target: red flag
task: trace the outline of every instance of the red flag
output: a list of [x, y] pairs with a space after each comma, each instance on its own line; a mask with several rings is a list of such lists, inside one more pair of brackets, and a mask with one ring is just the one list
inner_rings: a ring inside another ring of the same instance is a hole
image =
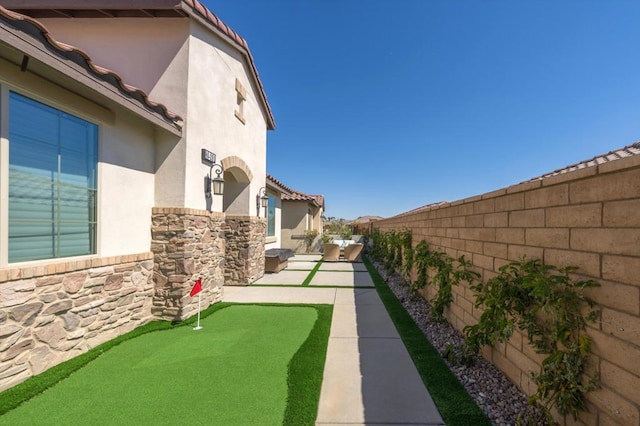
[[192, 297], [196, 295], [202, 291], [202, 286], [201, 279], [198, 279], [195, 284], [191, 290], [190, 295]]

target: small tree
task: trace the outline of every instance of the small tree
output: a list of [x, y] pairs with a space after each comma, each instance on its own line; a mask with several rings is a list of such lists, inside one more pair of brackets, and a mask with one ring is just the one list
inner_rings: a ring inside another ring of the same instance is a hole
[[306, 231], [305, 232], [305, 237], [306, 251], [308, 254], [311, 250], [314, 242], [319, 233], [317, 230], [308, 230]]
[[325, 233], [322, 234], [320, 238], [322, 243], [325, 244], [331, 242], [332, 238], [329, 234], [325, 232]]

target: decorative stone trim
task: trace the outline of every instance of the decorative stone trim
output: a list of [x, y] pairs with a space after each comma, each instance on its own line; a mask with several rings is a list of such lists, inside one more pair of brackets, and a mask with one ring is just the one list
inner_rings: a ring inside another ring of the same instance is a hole
[[239, 157], [235, 156], [231, 156], [222, 158], [221, 163], [224, 169], [227, 170], [236, 167], [242, 170], [246, 175], [249, 182], [253, 181], [253, 175], [249, 167], [246, 162]]
[[10, 269], [7, 279], [0, 283], [0, 392], [30, 377], [148, 322], [152, 319], [150, 314], [153, 289], [152, 277], [154, 264], [151, 253], [138, 254], [62, 262], [41, 266]]
[[45, 264], [37, 264], [29, 266], [17, 267], [11, 267], [0, 269], [0, 283], [24, 279], [41, 277], [51, 275], [84, 270], [90, 268], [94, 268], [127, 263], [138, 262], [153, 259], [153, 253], [147, 252], [136, 254], [106, 257], [101, 257], [70, 260], [64, 260], [56, 259]]

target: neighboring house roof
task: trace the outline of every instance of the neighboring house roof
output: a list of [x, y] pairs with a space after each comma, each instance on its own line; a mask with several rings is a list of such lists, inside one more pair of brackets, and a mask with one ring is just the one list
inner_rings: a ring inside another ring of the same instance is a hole
[[325, 209], [325, 203], [323, 195], [311, 195], [302, 193], [291, 188], [276, 179], [272, 175], [267, 174], [266, 179], [268, 185], [279, 190], [282, 193], [281, 198], [284, 201], [299, 201], [310, 202], [314, 204], [318, 207]]
[[293, 193], [289, 194], [282, 194], [282, 201], [299, 201], [310, 202], [314, 204], [318, 207], [322, 207], [324, 210], [324, 196], [320, 195], [311, 195], [298, 192], [294, 191]]
[[271, 187], [277, 190], [282, 193], [291, 193], [295, 191], [269, 174], [266, 175], [266, 180], [267, 186]]
[[257, 91], [267, 117], [267, 126], [269, 130], [275, 129], [275, 120], [269, 104], [252, 55], [247, 43], [243, 38], [221, 20], [198, 0], [35, 0], [2, 0], [3, 5], [18, 12], [39, 18], [44, 17], [113, 17], [192, 17], [198, 19], [210, 29], [221, 36], [238, 49], [246, 59], [257, 87]]
[[626, 146], [592, 158], [554, 171], [526, 181], [527, 182], [535, 181], [570, 172], [595, 166], [640, 154], [640, 142], [636, 142]]
[[[88, 54], [73, 46], [60, 42], [53, 38], [45, 26], [35, 19], [7, 9], [0, 5], [0, 21], [7, 25], [2, 27], [8, 32], [3, 33], [2, 38], [12, 38], [9, 42], [11, 46], [26, 55], [23, 59], [23, 68], [28, 69], [29, 53], [20, 49], [14, 36], [27, 43], [24, 47], [37, 48], [39, 53], [48, 56], [56, 55], [68, 60], [81, 67], [92, 76], [98, 78], [102, 83], [117, 89], [119, 93], [141, 104], [146, 109], [150, 110], [159, 115], [177, 129], [181, 130], [183, 118], [169, 111], [165, 105], [152, 101], [144, 91], [125, 83], [119, 75], [113, 71], [95, 64]], [[43, 50], [34, 39], [38, 40], [45, 45], [47, 50]], [[70, 69], [65, 69], [60, 71], [69, 73]]]
[[437, 207], [444, 205], [449, 203], [446, 201], [442, 201], [433, 203], [421, 206], [405, 212], [399, 214], [395, 216], [393, 216], [394, 218], [417, 213], [428, 210], [432, 208]]
[[361, 216], [350, 222], [353, 224], [363, 224], [380, 220], [384, 219], [383, 217], [379, 216]]

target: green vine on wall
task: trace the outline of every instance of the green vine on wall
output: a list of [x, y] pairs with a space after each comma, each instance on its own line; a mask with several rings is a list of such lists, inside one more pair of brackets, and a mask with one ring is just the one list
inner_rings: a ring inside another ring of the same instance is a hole
[[[486, 284], [479, 283], [471, 287], [477, 293], [475, 305], [484, 309], [477, 324], [465, 327], [466, 340], [471, 349], [476, 352], [483, 346], [508, 341], [516, 329], [525, 332], [529, 343], [537, 353], [548, 355], [543, 361], [540, 373], [530, 372], [538, 390], [530, 399], [530, 403], [541, 406], [548, 414], [554, 406], [561, 415], [572, 414], [575, 419], [580, 411], [585, 411], [585, 394], [597, 388], [597, 376], [584, 381], [587, 360], [591, 349], [591, 339], [584, 333], [587, 322], [594, 322], [598, 315], [594, 301], [584, 294], [585, 289], [600, 285], [592, 280], [574, 280], [568, 275], [578, 268], [572, 267], [559, 268], [549, 265], [543, 265], [540, 260], [525, 260], [513, 262], [500, 268], [498, 275], [488, 280]], [[582, 308], [586, 304], [590, 309], [586, 316], [582, 314]]]
[[[432, 306], [431, 314], [435, 320], [444, 321], [444, 312], [445, 308], [449, 307], [453, 300], [452, 287], [460, 284], [460, 282], [465, 281], [471, 284], [480, 277], [480, 274], [470, 269], [473, 265], [462, 256], [457, 261], [443, 252], [430, 250], [427, 243], [423, 240], [416, 247], [415, 252], [415, 261], [417, 272], [417, 279], [410, 287], [413, 292], [417, 292], [427, 285], [432, 285], [436, 287], [436, 296], [431, 300]], [[429, 270], [433, 270], [433, 278], [429, 282]]]
[[[542, 408], [547, 416], [547, 421], [553, 422], [550, 413], [554, 406], [561, 415], [571, 414], [576, 419], [579, 412], [586, 409], [585, 394], [597, 388], [597, 377], [586, 378], [586, 365], [591, 349], [591, 340], [585, 333], [587, 323], [595, 321], [600, 313], [594, 308], [595, 302], [585, 295], [585, 290], [600, 285], [592, 280], [574, 280], [569, 276], [578, 268], [572, 267], [557, 268], [551, 265], [545, 265], [539, 260], [525, 260], [511, 263], [501, 267], [498, 275], [483, 283], [478, 281], [480, 275], [471, 269], [473, 265], [462, 256], [456, 261], [445, 253], [431, 250], [423, 239], [411, 250], [411, 233], [406, 230], [383, 233], [375, 229], [372, 236], [372, 256], [385, 262], [387, 270], [401, 272], [413, 293], [417, 293], [427, 285], [434, 285], [438, 290], [432, 301], [432, 314], [436, 320], [444, 320], [444, 310], [453, 301], [452, 287], [466, 280], [476, 295], [475, 306], [483, 311], [477, 324], [464, 328], [468, 349], [477, 354], [482, 346], [508, 341], [516, 329], [526, 334], [529, 343], [537, 353], [546, 355], [539, 372], [529, 372], [537, 387], [537, 392], [529, 398], [529, 402]], [[412, 268], [416, 274], [415, 282], [410, 280]], [[589, 311], [583, 315], [584, 305], [589, 306]]]

